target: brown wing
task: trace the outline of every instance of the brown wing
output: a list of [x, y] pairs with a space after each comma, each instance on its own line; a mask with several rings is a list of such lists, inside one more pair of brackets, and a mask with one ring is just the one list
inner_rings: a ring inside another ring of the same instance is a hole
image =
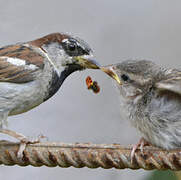
[[40, 72], [43, 69], [44, 65], [44, 61], [43, 63], [44, 58], [38, 53], [31, 48], [20, 44], [19, 45], [5, 46], [7, 47], [0, 48], [0, 81], [3, 82], [23, 83], [31, 81], [35, 79], [36, 74]]

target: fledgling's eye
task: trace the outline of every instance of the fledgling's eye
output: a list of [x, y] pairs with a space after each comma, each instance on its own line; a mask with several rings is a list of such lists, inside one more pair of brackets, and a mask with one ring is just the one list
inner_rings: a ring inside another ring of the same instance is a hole
[[122, 74], [121, 77], [123, 81], [128, 81], [129, 80], [129, 76], [125, 74]]

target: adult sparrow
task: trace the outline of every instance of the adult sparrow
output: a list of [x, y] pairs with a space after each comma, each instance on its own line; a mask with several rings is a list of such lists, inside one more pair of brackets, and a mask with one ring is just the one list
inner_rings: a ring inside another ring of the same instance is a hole
[[56, 93], [61, 86], [65, 79], [72, 73], [79, 70], [83, 70], [87, 68], [93, 69], [97, 69], [99, 68], [97, 64], [93, 59], [93, 54], [91, 49], [87, 43], [80, 39], [64, 33], [54, 33], [32, 41], [7, 46], [0, 48], [0, 128], [1, 126], [0, 132], [8, 134], [24, 142], [28, 141], [24, 136], [13, 131], [3, 129], [3, 125], [6, 124], [7, 118], [9, 116], [19, 114], [27, 111], [39, 105], [48, 99]]
[[141, 149], [143, 152], [143, 147], [146, 142], [158, 147], [168, 150], [181, 147], [181, 80], [181, 70], [164, 68], [157, 65], [150, 61], [143, 60], [135, 61], [128, 60], [121, 63], [116, 64], [103, 67], [101, 69], [117, 81], [118, 88], [120, 93], [121, 101], [121, 108], [125, 110], [131, 123], [135, 128], [139, 130], [143, 137], [138, 144], [134, 145], [132, 151], [131, 156], [132, 161], [137, 147], [141, 145]]

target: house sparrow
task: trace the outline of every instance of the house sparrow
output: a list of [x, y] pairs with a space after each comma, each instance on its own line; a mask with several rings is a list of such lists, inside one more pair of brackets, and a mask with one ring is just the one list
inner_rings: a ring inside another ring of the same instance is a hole
[[99, 69], [98, 64], [93, 59], [93, 55], [92, 51], [87, 43], [80, 39], [63, 33], [54, 33], [32, 41], [7, 46], [0, 48], [0, 128], [1, 126], [0, 132], [5, 133], [18, 139], [22, 141], [27, 142], [28, 140], [22, 135], [13, 131], [7, 129], [3, 129], [3, 125], [6, 124], [7, 118], [9, 116], [19, 114], [27, 111], [39, 105], [48, 99], [56, 93], [61, 86], [64, 81], [69, 75], [75, 71], [82, 70], [87, 68], [94, 69]]
[[117, 81], [117, 85], [120, 93], [121, 101], [121, 108], [124, 109], [131, 123], [135, 128], [139, 130], [143, 137], [138, 144], [134, 145], [132, 150], [131, 157], [132, 162], [133, 160], [136, 149], [140, 146], [141, 151], [143, 152], [143, 146], [147, 143], [168, 150], [181, 147], [181, 70], [173, 69], [169, 69], [163, 68], [157, 65], [150, 61], [143, 60], [135, 61], [128, 60], [121, 63], [116, 64], [103, 67], [100, 69]]

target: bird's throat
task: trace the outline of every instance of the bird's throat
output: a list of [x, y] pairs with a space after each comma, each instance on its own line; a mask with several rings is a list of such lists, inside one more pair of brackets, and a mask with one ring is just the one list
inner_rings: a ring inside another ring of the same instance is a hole
[[55, 71], [52, 72], [52, 79], [49, 84], [48, 92], [46, 98], [43, 100], [45, 101], [52, 97], [59, 89], [63, 83], [66, 78], [72, 73], [79, 70], [82, 70], [82, 67], [81, 66], [72, 64], [73, 65], [70, 65], [66, 67], [65, 68], [60, 74], [59, 76], [58, 73]]

